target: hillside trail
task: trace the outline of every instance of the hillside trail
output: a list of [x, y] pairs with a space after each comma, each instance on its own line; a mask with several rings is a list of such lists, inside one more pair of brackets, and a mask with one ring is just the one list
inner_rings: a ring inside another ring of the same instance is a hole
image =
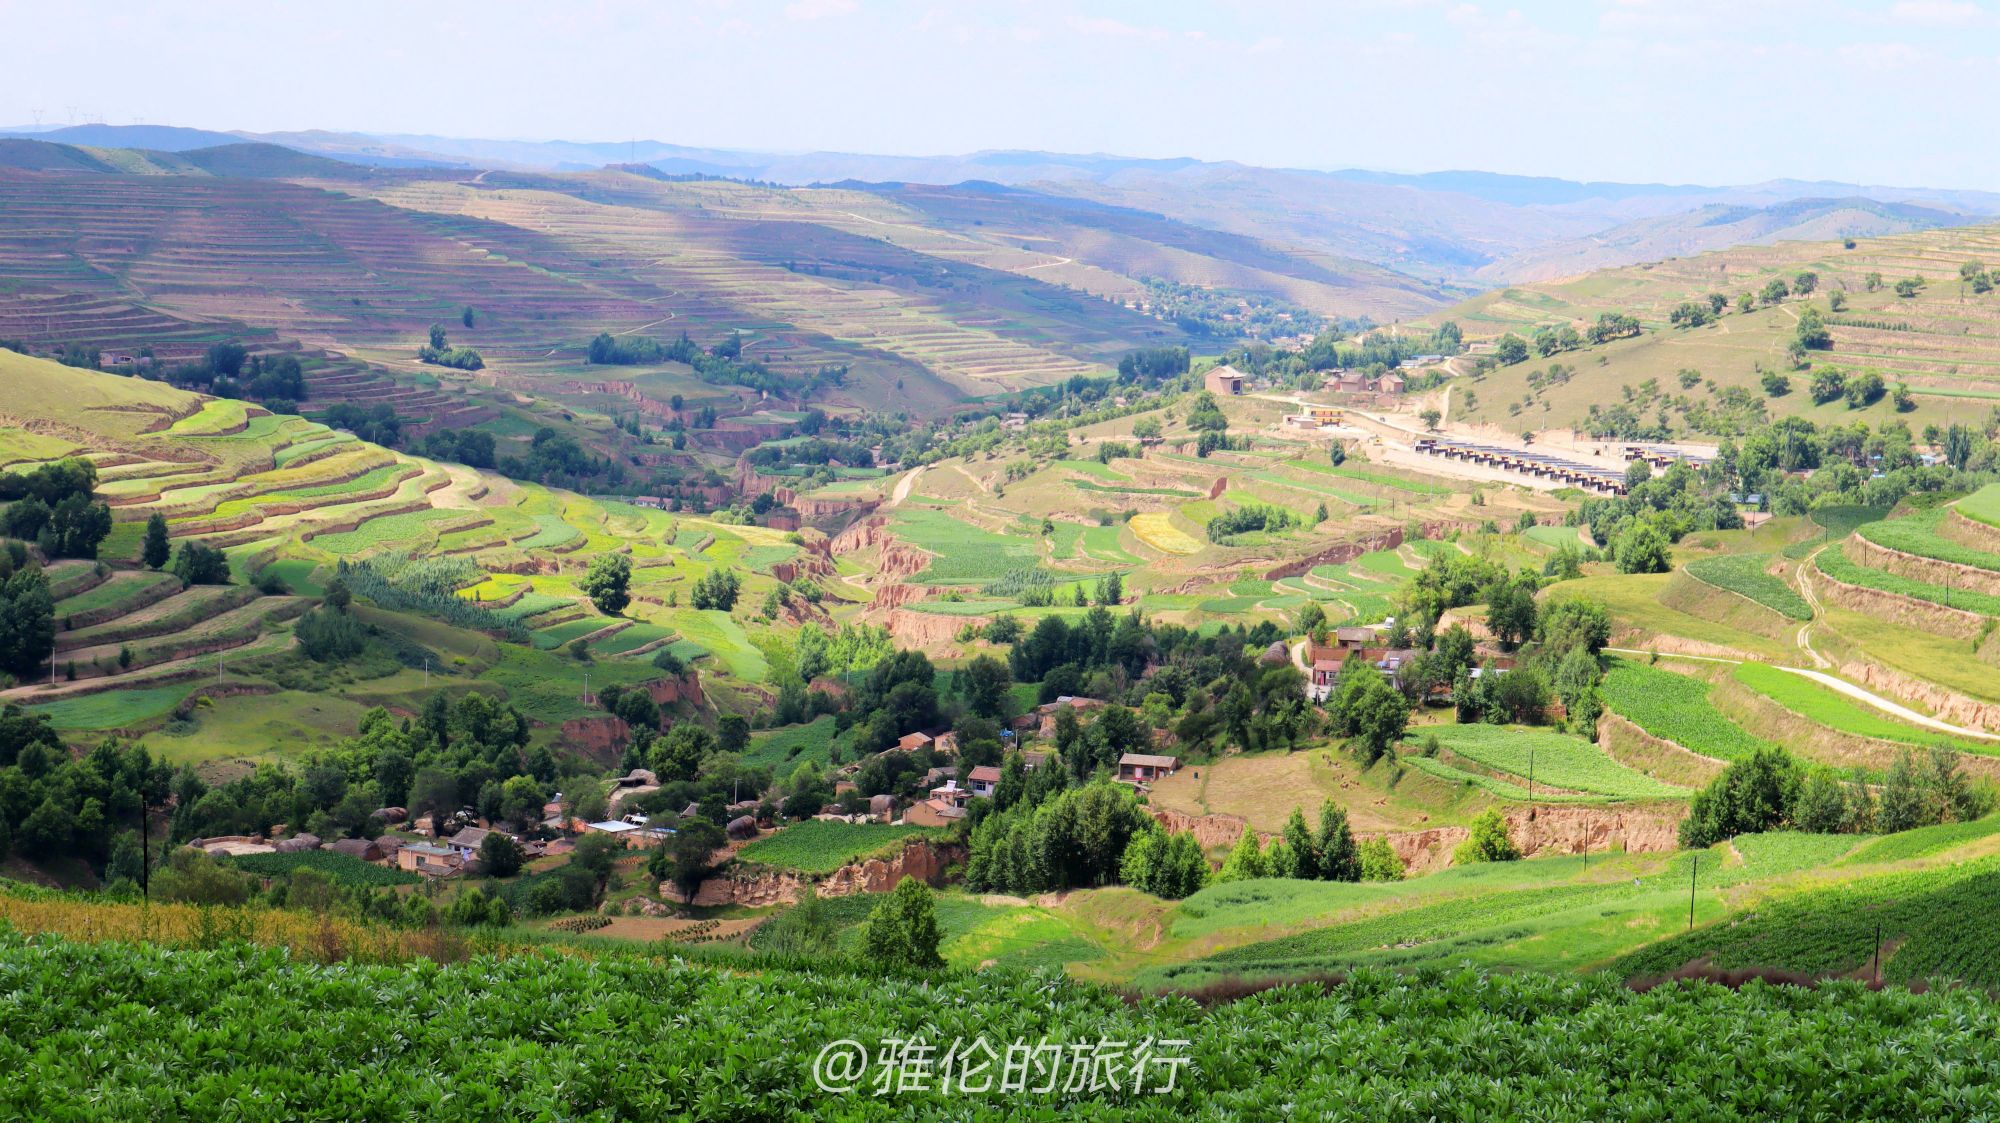
[[1810, 642], [1811, 629], [1821, 616], [1823, 609], [1812, 586], [1808, 572], [1821, 552], [1828, 548], [1828, 544], [1823, 544], [1800, 563], [1795, 573], [1801, 592], [1811, 611], [1811, 617], [1802, 624], [1796, 636], [1796, 643], [1812, 660], [1816, 668], [1827, 669], [1834, 665], [1817, 651]]
[[[1958, 726], [1924, 714], [1831, 674], [1821, 671], [1769, 663], [1764, 665], [1809, 679], [1849, 698], [1863, 703], [1907, 723], [1943, 733], [1984, 741], [2000, 741], [2000, 734]], [[1671, 654], [1671, 658], [1692, 660], [1736, 666], [1744, 664], [1746, 660], [1686, 654]], [[1627, 656], [1651, 656], [1656, 653], [1647, 650], [1606, 647], [1604, 651]]]
[[953, 466], [956, 470], [981, 491], [987, 494], [991, 494], [993, 489], [989, 484], [969, 471], [962, 462], [954, 462]]
[[901, 505], [908, 496], [917, 480], [926, 471], [926, 466], [919, 466], [901, 478], [894, 489], [887, 506], [893, 508]]
[[617, 337], [628, 336], [655, 326], [672, 321], [676, 318], [676, 314], [669, 311], [665, 317], [631, 328], [610, 334]]

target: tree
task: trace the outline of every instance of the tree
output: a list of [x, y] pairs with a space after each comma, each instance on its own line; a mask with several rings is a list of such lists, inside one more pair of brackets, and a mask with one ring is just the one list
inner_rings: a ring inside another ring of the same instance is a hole
[[1442, 411], [1436, 407], [1427, 407], [1419, 412], [1419, 419], [1428, 431], [1436, 431], [1442, 419]]
[[459, 803], [458, 783], [454, 775], [445, 768], [432, 766], [420, 768], [410, 786], [410, 810], [413, 816], [429, 813], [434, 836], [441, 831], [444, 816], [456, 809]]
[[1540, 610], [1536, 633], [1546, 655], [1559, 661], [1573, 651], [1580, 649], [1593, 656], [1597, 655], [1609, 641], [1611, 630], [1610, 616], [1601, 602], [1579, 597], [1567, 597], [1548, 604]]
[[1911, 753], [1906, 750], [1900, 752], [1884, 777], [1876, 821], [1877, 830], [1883, 833], [1895, 833], [1923, 825], [1927, 819]]
[[1849, 408], [1860, 409], [1873, 404], [1883, 397], [1886, 389], [1884, 380], [1880, 374], [1873, 370], [1866, 370], [1847, 378], [1844, 392]]
[[1793, 292], [1802, 297], [1810, 295], [1817, 288], [1818, 280], [1816, 272], [1804, 271], [1797, 274], [1792, 285]]
[[545, 792], [533, 776], [525, 775], [513, 775], [503, 782], [500, 812], [502, 818], [511, 822], [526, 825], [541, 821], [543, 808], [548, 801]]
[[1537, 608], [1536, 593], [1540, 581], [1524, 570], [1517, 578], [1496, 586], [1489, 597], [1488, 627], [1505, 650], [1511, 651], [1535, 632]]
[[1111, 572], [1099, 581], [1096, 597], [1096, 602], [1101, 605], [1116, 606], [1122, 602], [1122, 578], [1115, 572]]
[[1529, 357], [1529, 348], [1527, 342], [1511, 332], [1504, 335], [1496, 342], [1494, 353], [1496, 361], [1501, 365], [1514, 365], [1526, 361]]
[[1628, 574], [1641, 573], [1664, 573], [1671, 569], [1670, 551], [1665, 537], [1652, 523], [1641, 521], [1633, 524], [1620, 534], [1614, 545], [1614, 558], [1619, 572]]
[[1347, 455], [1344, 445], [1337, 441], [1329, 448], [1329, 459], [1332, 466], [1337, 467], [1344, 465]]
[[1375, 838], [1362, 843], [1359, 850], [1360, 880], [1372, 882], [1397, 881], [1404, 877], [1405, 865], [1385, 838]]
[[41, 664], [53, 654], [55, 648], [54, 603], [44, 571], [37, 566], [30, 565], [15, 572], [0, 584], [0, 668], [23, 678], [31, 676]]
[[1841, 785], [1829, 768], [1812, 769], [1799, 794], [1793, 817], [1794, 823], [1800, 830], [1815, 833], [1838, 833], [1848, 826], [1848, 810]]
[[1781, 397], [1791, 393], [1791, 380], [1784, 374], [1775, 370], [1766, 370], [1760, 375], [1761, 386], [1766, 395], [1772, 397]]
[[1318, 834], [1313, 843], [1317, 876], [1325, 880], [1353, 882], [1360, 879], [1359, 855], [1353, 839], [1345, 809], [1330, 799], [1321, 804]]
[[620, 614], [630, 603], [630, 585], [632, 569], [630, 558], [622, 553], [600, 554], [593, 559], [580, 586], [602, 613], [612, 616]]
[[1810, 396], [1815, 404], [1824, 404], [1842, 396], [1845, 391], [1846, 375], [1841, 369], [1833, 367], [1824, 367], [1815, 371], [1809, 387]]
[[1246, 824], [1241, 835], [1230, 851], [1215, 879], [1219, 883], [1242, 880], [1262, 879], [1270, 876], [1270, 867], [1253, 828]]
[[1831, 333], [1816, 309], [1808, 307], [1801, 312], [1795, 329], [1794, 342], [1801, 350], [1825, 350], [1831, 348], [1833, 343]]
[[938, 950], [942, 936], [936, 916], [932, 892], [921, 880], [906, 876], [869, 915], [863, 938], [864, 955], [875, 964], [889, 968], [925, 971], [941, 969], [945, 964]]
[[691, 606], [696, 609], [729, 611], [735, 605], [740, 589], [740, 580], [732, 569], [718, 568], [696, 582], [691, 595]]
[[480, 862], [488, 876], [499, 878], [512, 877], [520, 871], [524, 856], [520, 847], [512, 837], [499, 831], [490, 831], [482, 842], [478, 853]]
[[1755, 751], [1750, 758], [1734, 762], [1690, 800], [1690, 812], [1679, 828], [1679, 840], [1684, 847], [1702, 848], [1737, 835], [1773, 830], [1790, 824], [1803, 780], [1797, 761], [1780, 748], [1768, 747]]
[[1282, 836], [1288, 850], [1293, 857], [1293, 872], [1287, 875], [1304, 879], [1317, 879], [1320, 875], [1320, 864], [1317, 846], [1304, 818], [1301, 808], [1295, 805], [1283, 828]]
[[649, 872], [673, 883], [686, 901], [690, 900], [712, 868], [711, 855], [725, 843], [722, 829], [706, 819], [691, 817], [678, 822], [671, 842], [655, 851], [649, 863]]
[[961, 674], [962, 690], [968, 709], [973, 713], [996, 720], [1005, 717], [1013, 680], [1007, 665], [988, 655], [979, 655], [968, 663]]
[[230, 579], [228, 558], [222, 551], [202, 543], [184, 541], [175, 557], [171, 571], [187, 585], [211, 585], [228, 584]]
[[156, 511], [148, 518], [142, 551], [142, 561], [149, 569], [160, 570], [170, 561], [171, 553], [167, 523], [164, 515]]
[[1359, 742], [1361, 759], [1364, 765], [1372, 764], [1386, 754], [1407, 728], [1410, 711], [1410, 701], [1386, 681], [1373, 666], [1355, 658], [1350, 658], [1341, 673], [1338, 687], [1327, 706], [1335, 731]]
[[683, 721], [675, 724], [662, 736], [655, 741], [648, 755], [648, 763], [662, 781], [692, 781], [698, 773], [702, 762], [715, 748], [714, 737], [708, 730], [693, 722]]
[[1453, 861], [1457, 864], [1512, 861], [1520, 859], [1521, 854], [1509, 837], [1505, 821], [1498, 808], [1489, 808], [1478, 816], [1472, 824], [1469, 836], [1454, 850]]

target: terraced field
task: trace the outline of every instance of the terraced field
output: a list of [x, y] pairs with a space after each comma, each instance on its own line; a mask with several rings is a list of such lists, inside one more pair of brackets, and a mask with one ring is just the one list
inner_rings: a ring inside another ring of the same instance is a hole
[[1782, 580], [1766, 571], [1772, 556], [1767, 554], [1729, 554], [1693, 561], [1686, 566], [1687, 573], [1708, 584], [1731, 592], [1769, 608], [1790, 619], [1802, 621], [1812, 619], [1812, 609], [1801, 596]]
[[1614, 660], [1604, 680], [1601, 693], [1608, 708], [1653, 735], [1698, 754], [1728, 761], [1742, 760], [1768, 744], [1752, 736], [1715, 709], [1709, 698], [1711, 683], [1691, 675], [1679, 674], [1622, 658]]
[[1206, 544], [1175, 525], [1170, 515], [1164, 512], [1148, 512], [1136, 516], [1128, 523], [1133, 533], [1142, 543], [1164, 554], [1176, 556], [1188, 556], [1199, 552]]
[[1617, 799], [1676, 799], [1688, 796], [1686, 789], [1663, 783], [1617, 763], [1596, 746], [1582, 739], [1546, 730], [1485, 725], [1442, 725], [1422, 727], [1425, 738], [1435, 737], [1444, 749], [1486, 768], [1512, 776], [1524, 783], [1531, 778], [1536, 784], [1574, 793], [1590, 794]]
[[[758, 682], [767, 670], [744, 624], [725, 614], [664, 607], [669, 598], [687, 604], [690, 583], [720, 563], [741, 566], [745, 616], [775, 582], [768, 570], [798, 552], [779, 531], [723, 525], [501, 481], [496, 487], [474, 473], [376, 449], [301, 418], [244, 416], [240, 403], [221, 405], [154, 384], [94, 374], [0, 351], [0, 414], [33, 410], [93, 433], [93, 447], [116, 459], [105, 486], [115, 519], [104, 572], [69, 562], [53, 571], [60, 600], [57, 682], [13, 687], [7, 699], [44, 707], [68, 730], [124, 729], [159, 720], [186, 695], [190, 678], [253, 685], [267, 661], [291, 657], [291, 622], [307, 605], [295, 596], [260, 596], [251, 583], [269, 575], [296, 592], [318, 592], [335, 562], [449, 548], [472, 567], [460, 596], [488, 607], [497, 626], [524, 624], [532, 650], [550, 650], [588, 636], [599, 659], [628, 661], [630, 673], [599, 666], [599, 681], [658, 676], [646, 659], [669, 644], [743, 682]], [[142, 524], [155, 510], [168, 514], [170, 536], [220, 547], [230, 559], [233, 584], [182, 589], [177, 578], [135, 566]], [[577, 587], [590, 552], [625, 551], [635, 560], [634, 601], [624, 620], [598, 615]], [[557, 723], [572, 714], [580, 683], [549, 692], [524, 681], [521, 696]], [[426, 681], [419, 672], [404, 672], [397, 684], [367, 687], [397, 704]], [[489, 652], [463, 662], [498, 680], [513, 680], [504, 657], [498, 666]], [[69, 445], [15, 443], [20, 452], [66, 452]], [[709, 544], [702, 559], [673, 543], [685, 539]], [[581, 675], [566, 668], [553, 682]]]

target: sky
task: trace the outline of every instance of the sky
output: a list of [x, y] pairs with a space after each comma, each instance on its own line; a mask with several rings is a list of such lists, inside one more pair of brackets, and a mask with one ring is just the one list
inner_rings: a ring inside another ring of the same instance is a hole
[[1005, 148], [1228, 160], [1268, 166], [1413, 171], [1468, 169], [1595, 180], [1735, 184], [1785, 177], [1887, 185], [2000, 189], [2000, 151], [1992, 109], [2000, 86], [2000, 0], [1564, 0], [1511, 4], [1421, 0], [1017, 0], [1001, 4], [923, 0], [547, 0], [133, 3], [129, 0], [0, 0], [0, 126], [97, 121], [260, 131], [311, 129], [539, 140], [650, 139], [702, 147], [927, 155]]

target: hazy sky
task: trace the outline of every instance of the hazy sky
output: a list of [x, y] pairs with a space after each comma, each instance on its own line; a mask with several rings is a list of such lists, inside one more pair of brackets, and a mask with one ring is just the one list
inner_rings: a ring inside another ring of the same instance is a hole
[[1011, 148], [1230, 159], [1265, 165], [1423, 170], [1466, 168], [1583, 178], [1735, 184], [1780, 176], [1888, 184], [2000, 189], [2000, 0], [1561, 0], [1510, 5], [1421, 0], [1038, 1], [942, 4], [931, 0], [686, 0], [682, 2], [461, 0], [139, 3], [110, 0], [0, 0], [0, 125], [96, 120], [266, 131], [307, 128], [530, 139], [614, 140], [641, 137], [698, 146], [920, 154]]

